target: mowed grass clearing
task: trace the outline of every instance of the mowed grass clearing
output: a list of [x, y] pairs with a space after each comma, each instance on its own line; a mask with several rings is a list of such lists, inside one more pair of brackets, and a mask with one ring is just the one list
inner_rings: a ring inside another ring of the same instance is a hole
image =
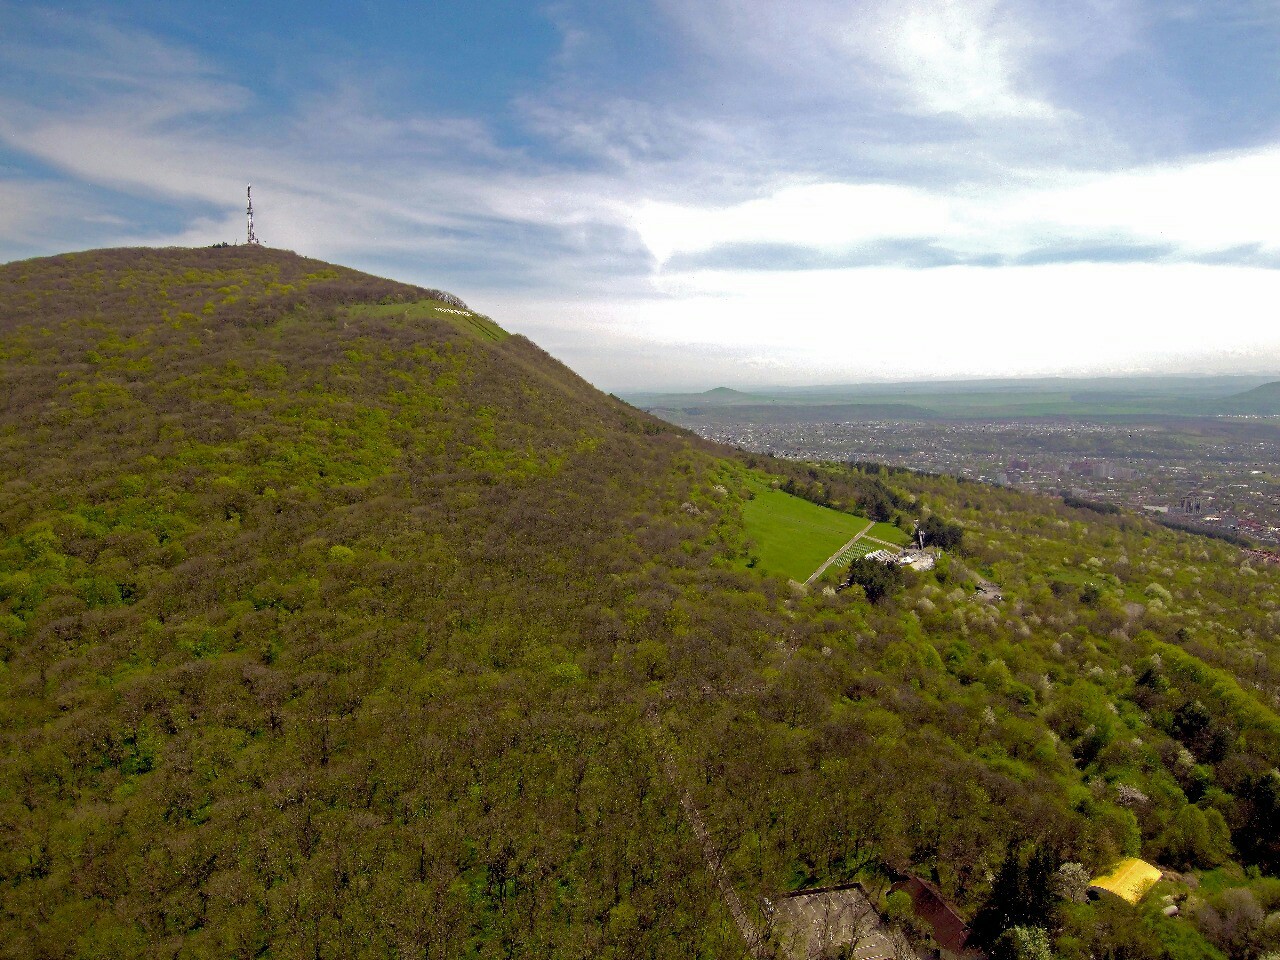
[[758, 559], [756, 568], [803, 582], [848, 540], [871, 524], [871, 520], [819, 506], [781, 491], [753, 485], [754, 498], [743, 505], [743, 516], [747, 537], [755, 543], [750, 553]]
[[901, 546], [905, 546], [911, 542], [911, 536], [896, 526], [889, 523], [877, 522], [866, 535], [867, 537]]

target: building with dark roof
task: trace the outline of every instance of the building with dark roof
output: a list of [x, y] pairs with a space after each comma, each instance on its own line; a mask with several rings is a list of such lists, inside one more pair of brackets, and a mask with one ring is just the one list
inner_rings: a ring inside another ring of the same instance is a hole
[[904, 890], [911, 898], [915, 915], [929, 925], [942, 956], [948, 960], [973, 960], [986, 957], [982, 952], [967, 945], [970, 932], [964, 921], [933, 884], [914, 876], [893, 884], [891, 891]]

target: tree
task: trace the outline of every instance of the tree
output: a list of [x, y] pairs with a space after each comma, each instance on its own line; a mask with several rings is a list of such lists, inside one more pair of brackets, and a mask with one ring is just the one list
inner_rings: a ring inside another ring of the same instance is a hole
[[1237, 887], [1221, 891], [1193, 912], [1192, 920], [1196, 927], [1209, 941], [1232, 957], [1248, 957], [1258, 953], [1264, 933], [1266, 916], [1250, 889]]
[[856, 584], [862, 587], [869, 601], [874, 604], [895, 592], [904, 584], [905, 576], [900, 566], [895, 563], [884, 563], [863, 557], [854, 559], [850, 564], [844, 586]]
[[1010, 846], [985, 904], [975, 916], [971, 929], [974, 940], [978, 945], [993, 950], [1003, 934], [1014, 927], [1045, 927], [1055, 905], [1055, 873], [1058, 860], [1051, 851], [1037, 844], [1026, 843]]
[[1053, 960], [1053, 951], [1048, 932], [1045, 928], [1036, 926], [1015, 926], [1005, 931], [996, 942], [991, 954], [992, 960]]
[[928, 938], [932, 932], [929, 924], [917, 915], [911, 896], [906, 890], [898, 890], [889, 894], [886, 900], [886, 917], [909, 933], [912, 939], [919, 941]]
[[1054, 892], [1061, 899], [1074, 903], [1086, 902], [1087, 890], [1091, 880], [1089, 872], [1080, 862], [1064, 862], [1057, 870], [1054, 881]]
[[1280, 867], [1280, 770], [1273, 769], [1260, 775], [1247, 777], [1240, 791], [1245, 800], [1245, 821], [1239, 830], [1240, 845], [1256, 860], [1272, 872]]
[[1214, 809], [1202, 810], [1197, 806], [1189, 804], [1180, 809], [1168, 827], [1161, 836], [1160, 841], [1166, 859], [1180, 869], [1195, 867], [1210, 868], [1224, 863], [1231, 855], [1230, 831], [1221, 813]]
[[964, 528], [958, 524], [950, 523], [944, 520], [935, 514], [931, 514], [920, 524], [920, 529], [923, 534], [926, 545], [934, 546], [946, 550], [954, 550], [959, 548], [963, 540]]

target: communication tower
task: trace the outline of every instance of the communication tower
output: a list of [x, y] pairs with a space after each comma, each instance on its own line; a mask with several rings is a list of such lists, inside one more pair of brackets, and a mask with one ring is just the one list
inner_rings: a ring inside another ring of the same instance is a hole
[[256, 245], [260, 243], [255, 234], [254, 227], [254, 220], [251, 190], [251, 183], [247, 187], [247, 243]]

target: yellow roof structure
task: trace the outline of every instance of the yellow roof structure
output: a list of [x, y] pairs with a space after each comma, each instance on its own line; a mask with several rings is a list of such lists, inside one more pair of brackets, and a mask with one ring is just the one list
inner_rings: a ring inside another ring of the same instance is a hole
[[1121, 861], [1107, 873], [1093, 880], [1089, 887], [1090, 891], [1104, 891], [1119, 897], [1131, 904], [1137, 904], [1143, 897], [1160, 879], [1162, 875], [1158, 868], [1138, 858], [1128, 858]]

